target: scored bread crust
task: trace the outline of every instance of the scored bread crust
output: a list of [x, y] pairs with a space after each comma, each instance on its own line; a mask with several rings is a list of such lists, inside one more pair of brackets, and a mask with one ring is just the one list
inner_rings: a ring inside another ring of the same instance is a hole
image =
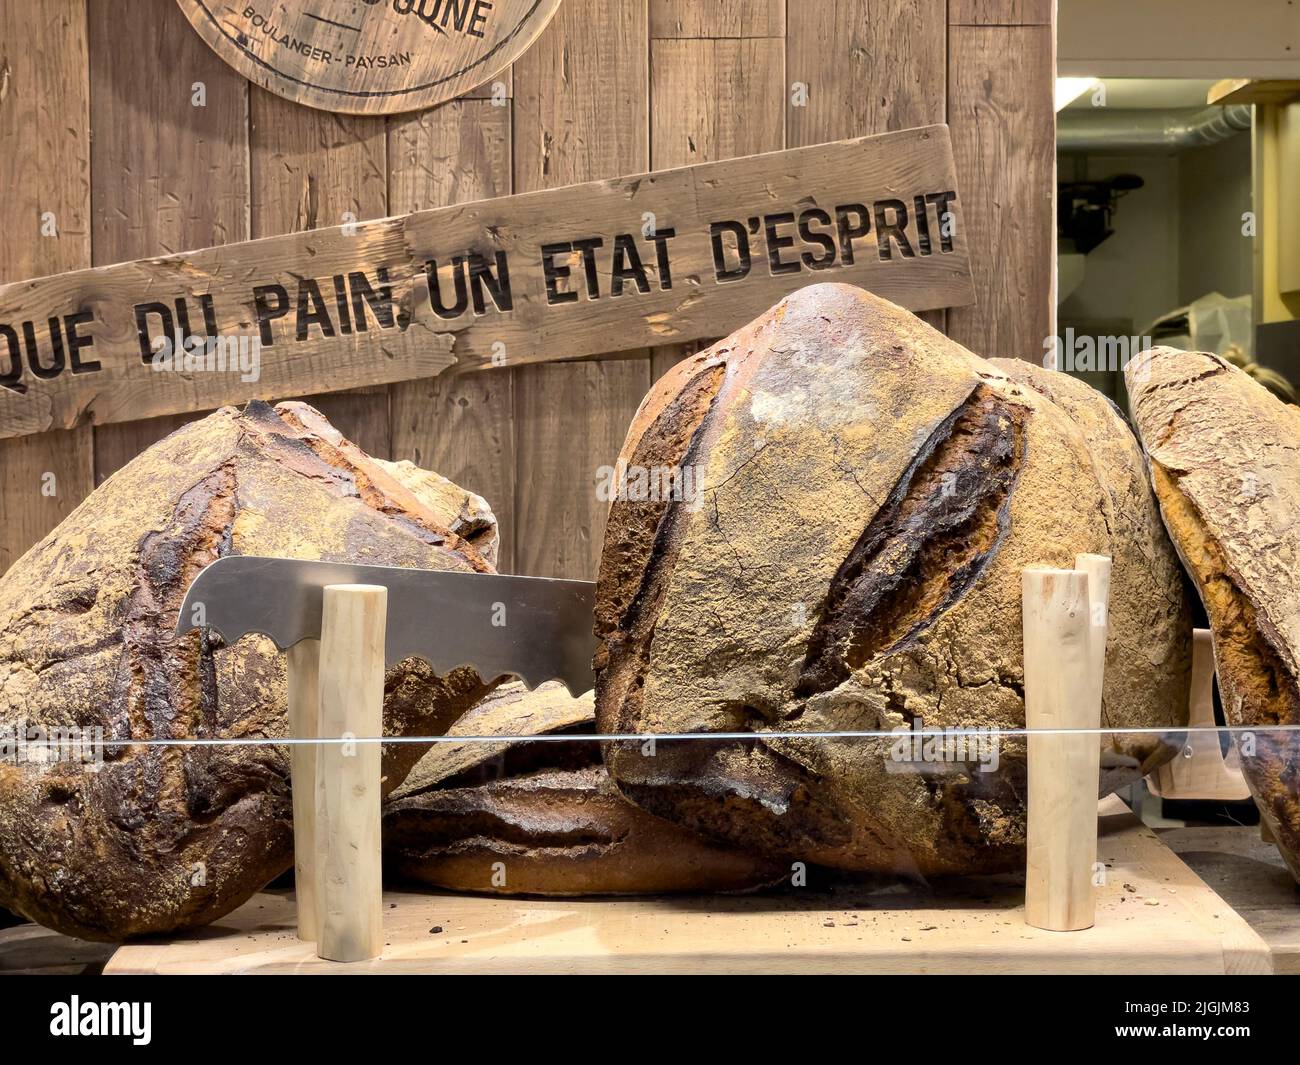
[[[702, 505], [619, 498], [611, 505], [597, 594], [597, 716], [602, 732], [753, 732], [753, 741], [663, 743], [651, 758], [623, 745], [606, 749], [609, 771], [625, 794], [649, 810], [732, 842], [835, 866], [886, 871], [963, 872], [1009, 868], [1024, 860], [1024, 743], [1006, 738], [997, 773], [958, 767], [937, 776], [890, 765], [891, 739], [779, 738], [773, 732], [891, 731], [899, 726], [1023, 727], [1020, 571], [1030, 565], [1071, 566], [1076, 553], [1119, 554], [1125, 588], [1112, 600], [1112, 653], [1146, 634], [1148, 663], [1120, 699], [1110, 690], [1106, 715], [1113, 725], [1176, 728], [1186, 722], [1191, 619], [1181, 577], [1153, 509], [1117, 497], [1101, 473], [1116, 457], [1092, 451], [1079, 414], [969, 352], [898, 307], [847, 285], [817, 285], [798, 292], [725, 341], [678, 366], [638, 413], [619, 460], [630, 468], [678, 463], [696, 467]], [[1125, 740], [1118, 780], [1133, 778], [1171, 753], [1160, 735]], [[1119, 507], [1155, 555], [1130, 591], [1125, 573], [1142, 565], [1112, 518]], [[1155, 607], [1138, 607], [1138, 584], [1158, 590]]]
[[[215, 633], [173, 634], [187, 586], [205, 565], [226, 554], [249, 554], [473, 571], [493, 569], [475, 545], [495, 543], [495, 522], [479, 499], [406, 465], [378, 463], [346, 440], [317, 412], [302, 403], [251, 403], [243, 412], [227, 407], [185, 426], [121, 468], [0, 578], [0, 728], [102, 727], [105, 740], [274, 739], [287, 735], [284, 657], [265, 636], [249, 635], [226, 647]], [[109, 941], [199, 926], [227, 913], [292, 865], [292, 819], [287, 749], [253, 743], [237, 747], [117, 746], [106, 749], [102, 764], [0, 760], [0, 904], [66, 934]], [[426, 662], [408, 659], [385, 672], [385, 734], [438, 733], [491, 689], [471, 668], [436, 676]], [[399, 784], [420, 752], [397, 743], [384, 749], [385, 787]]]
[[1217, 355], [1157, 347], [1138, 356], [1125, 371], [1135, 419], [1145, 448], [1156, 496], [1171, 536], [1198, 589], [1210, 621], [1223, 708], [1228, 725], [1259, 727], [1248, 739], [1238, 736], [1243, 774], [1293, 876], [1300, 882], [1300, 733], [1268, 732], [1269, 726], [1300, 725], [1300, 447], [1300, 408], [1282, 403], [1248, 375]]
[[589, 739], [530, 741], [523, 737], [593, 732], [594, 708], [591, 692], [575, 699], [556, 683], [529, 692], [511, 683], [462, 717], [447, 733], [463, 739], [433, 746], [385, 804], [383, 818], [385, 869], [390, 875], [434, 887], [491, 894], [565, 896], [749, 891], [777, 881], [784, 873], [780, 863], [711, 841], [634, 807], [616, 790], [600, 760], [600, 747]]

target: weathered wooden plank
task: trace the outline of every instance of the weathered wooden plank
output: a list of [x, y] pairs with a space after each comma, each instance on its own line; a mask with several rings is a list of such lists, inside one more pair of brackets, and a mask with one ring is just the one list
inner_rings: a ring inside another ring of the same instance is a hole
[[951, 0], [949, 7], [949, 22], [954, 25], [1052, 25], [1055, 0]]
[[946, 63], [946, 0], [918, 0], [912, 3], [877, 4], [874, 0], [816, 0], [790, 5], [787, 50], [788, 144], [793, 147], [945, 121]]
[[649, 358], [598, 360], [518, 368], [515, 389], [518, 476], [516, 563], [519, 572], [537, 576], [594, 579], [598, 567], [608, 503], [597, 496], [600, 466], [613, 464], [624, 440], [629, 423], [651, 383]]
[[[946, 0], [918, 0], [914, 3], [879, 4], [871, 0], [815, 0], [790, 6], [787, 46], [787, 143], [792, 147], [946, 121], [947, 89]], [[920, 313], [935, 328], [945, 329], [946, 313], [942, 308]]]
[[[90, 266], [89, 98], [85, 0], [28, 0], [0, 6], [0, 48], [3, 52], [3, 88], [0, 92], [0, 217], [0, 279], [13, 280]], [[92, 442], [89, 426], [67, 432], [56, 431], [20, 440], [0, 440], [0, 573], [65, 517], [92, 488]]]
[[[916, 310], [973, 299], [947, 129], [939, 126], [515, 197], [511, 197], [0, 287], [0, 326], [12, 321], [10, 341], [30, 328], [47, 363], [52, 340], [36, 327], [53, 317], [52, 331], [75, 323], [88, 347], [67, 353], [63, 370], [51, 379], [22, 364], [19, 388], [0, 391], [0, 434], [17, 435], [89, 417], [98, 423], [193, 409], [249, 398], [331, 390], [430, 376], [459, 356], [462, 368], [489, 365], [498, 354], [511, 366], [716, 335], [748, 321], [801, 283], [831, 279], [861, 284]], [[382, 168], [367, 156], [367, 137], [345, 128], [360, 122], [298, 109], [271, 122], [258, 120], [258, 108], [291, 106], [259, 92], [254, 97], [253, 230], [264, 231], [266, 211], [294, 226], [336, 217], [356, 204], [367, 182], [382, 188]], [[194, 323], [205, 321], [199, 303], [208, 300], [214, 325], [192, 327], [247, 346], [262, 337], [260, 373], [156, 373], [140, 356], [178, 298]], [[560, 160], [569, 154], [591, 163], [594, 140], [572, 136], [578, 121], [550, 122], [539, 141], [517, 136], [521, 174], [563, 181]], [[465, 249], [492, 277], [466, 284]], [[548, 242], [595, 240], [589, 259]], [[958, 217], [955, 235], [938, 232], [937, 219], [943, 206]], [[604, 121], [605, 95], [576, 117]], [[335, 290], [348, 285], [357, 328], [338, 311], [349, 304]], [[600, 140], [635, 141], [626, 122]], [[596, 94], [607, 80], [600, 67], [582, 92]], [[320, 137], [310, 139], [292, 131], [312, 122]], [[546, 168], [535, 165], [534, 152], [550, 155]], [[137, 317], [148, 311], [143, 341]], [[258, 138], [288, 143], [268, 149]], [[627, 165], [613, 149], [611, 166]], [[627, 276], [614, 272], [621, 255]]]
[[[104, 970], [109, 974], [326, 973], [704, 974], [815, 973], [987, 974], [1256, 973], [1292, 971], [1261, 937], [1226, 901], [1158, 839], [1112, 795], [1099, 808], [1099, 855], [1107, 874], [1096, 890], [1098, 917], [1095, 927], [1066, 935], [1025, 925], [1023, 881], [1013, 873], [975, 879], [944, 877], [928, 883], [904, 877], [887, 893], [876, 884], [838, 885], [833, 895], [815, 886], [791, 894], [767, 893], [729, 898], [724, 904], [668, 903], [661, 899], [518, 899], [445, 894], [385, 894], [385, 952], [379, 959], [347, 965], [319, 960], [313, 945], [296, 939], [293, 900], [286, 894], [264, 892], [215, 925], [162, 942], [148, 941], [122, 947]], [[455, 930], [452, 936], [430, 936], [433, 920]]]
[[770, 37], [758, 39], [720, 39], [654, 40], [651, 46], [651, 73], [654, 105], [651, 122], [651, 159], [656, 170], [776, 151], [784, 147], [784, 40]]
[[[93, 214], [93, 262], [97, 266], [249, 239], [248, 82], [225, 64], [194, 33], [173, 0], [141, 0], [131, 8], [139, 23], [123, 20], [121, 5], [113, 0], [90, 0], [88, 11], [91, 99]], [[189, 414], [94, 426], [94, 468], [96, 485], [139, 453], [193, 418]], [[140, 63], [140, 23], [149, 27], [152, 53], [168, 57], [168, 62]]]
[[[711, 0], [703, 4], [695, 0], [649, 0], [651, 39], [699, 39], [783, 37], [786, 30], [786, 0]], [[794, 0], [794, 6], [805, 4], [810, 0]]]
[[[568, 0], [546, 33], [515, 66], [515, 192], [523, 192], [642, 171], [649, 167], [648, 11], [644, 3], [607, 4], [596, 0]], [[649, 357], [627, 359], [523, 368], [515, 371], [516, 437], [517, 441], [516, 568], [520, 573], [590, 579], [596, 576], [608, 503], [596, 498], [597, 467], [614, 462], [633, 413], [650, 384]], [[638, 348], [648, 340], [644, 334], [615, 338], [612, 328], [603, 329], [599, 345], [576, 343], [569, 348], [572, 356], [617, 347]], [[669, 199], [646, 208], [669, 215]]]
[[[506, 369], [451, 375], [391, 385], [392, 450], [394, 459], [407, 459], [434, 470], [487, 499], [497, 517], [500, 534], [498, 569], [513, 573], [515, 520], [514, 376]], [[388, 138], [390, 208], [396, 212], [408, 212], [510, 194], [512, 182], [511, 109], [486, 100], [460, 100], [423, 113], [390, 120]]]
[[[652, 94], [651, 155], [655, 168], [671, 167], [779, 150], [785, 144], [785, 43], [779, 38], [731, 39], [731, 35], [785, 28], [784, 5], [739, 3], [701, 6], [651, 0], [652, 34], [672, 39], [651, 39], [651, 86]], [[686, 344], [658, 346], [651, 351], [651, 382], [656, 381], [674, 365], [709, 344], [712, 338]], [[672, 11], [674, 32], [663, 32], [665, 17]]]
[[948, 310], [949, 335], [982, 356], [1042, 359], [1046, 340], [1053, 335], [1052, 273], [1054, 264], [1055, 118], [1053, 106], [1054, 64], [1051, 26], [997, 27], [953, 26], [950, 31], [949, 113], [964, 211], [961, 220], [967, 231], [978, 297], [975, 305]]
[[[252, 235], [256, 238], [340, 225], [347, 234], [360, 221], [388, 214], [386, 122], [383, 118], [336, 115], [303, 107], [255, 87], [251, 91]], [[358, 390], [347, 400], [326, 401], [314, 391], [334, 392], [328, 381], [282, 382], [273, 398], [287, 399], [306, 391], [305, 401], [319, 407], [329, 407], [336, 428], [380, 458], [388, 456], [392, 444], [387, 389]], [[381, 380], [355, 382], [360, 385], [383, 384]]]

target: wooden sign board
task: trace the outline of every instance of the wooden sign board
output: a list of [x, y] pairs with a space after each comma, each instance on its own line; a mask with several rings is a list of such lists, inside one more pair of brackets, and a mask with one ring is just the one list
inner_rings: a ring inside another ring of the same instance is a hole
[[858, 284], [914, 311], [969, 304], [974, 296], [948, 129], [942, 125], [461, 205], [64, 274], [0, 286], [0, 437], [198, 410], [257, 398], [272, 399], [429, 377], [445, 371], [519, 365], [726, 335], [807, 283], [830, 281]]
[[224, 61], [258, 85], [297, 102], [325, 110], [357, 114], [397, 113], [429, 107], [466, 93], [503, 73], [533, 42], [553, 16], [562, 0], [298, 0], [177, 0], [191, 24]]

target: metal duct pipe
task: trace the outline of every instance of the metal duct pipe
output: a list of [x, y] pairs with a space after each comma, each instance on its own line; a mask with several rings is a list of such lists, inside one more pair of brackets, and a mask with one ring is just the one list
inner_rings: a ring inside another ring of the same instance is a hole
[[1252, 128], [1253, 112], [1251, 105], [1236, 104], [1223, 107], [1215, 106], [1179, 112], [1093, 108], [1070, 109], [1057, 115], [1057, 151], [1128, 153], [1171, 152], [1189, 148], [1215, 144]]

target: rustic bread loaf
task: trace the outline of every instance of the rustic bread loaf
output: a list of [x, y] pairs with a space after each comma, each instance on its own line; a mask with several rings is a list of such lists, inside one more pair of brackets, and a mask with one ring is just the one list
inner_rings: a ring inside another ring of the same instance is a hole
[[561, 896], [750, 890], [773, 882], [789, 871], [782, 864], [715, 843], [636, 808], [620, 795], [600, 763], [599, 745], [589, 740], [529, 742], [518, 737], [594, 731], [594, 708], [591, 693], [575, 699], [559, 684], [547, 684], [530, 693], [517, 684], [500, 689], [449, 729], [448, 736], [510, 738], [492, 742], [472, 740], [434, 745], [385, 805], [383, 819], [385, 870], [393, 876], [441, 888], [487, 893]]
[[[1110, 630], [1106, 653], [1102, 723], [1104, 727], [1122, 727], [1115, 710], [1124, 707], [1129, 692], [1142, 688], [1150, 669], [1159, 668], [1178, 634], [1169, 630], [1172, 622], [1182, 633], [1188, 624], [1180, 603], [1178, 613], [1170, 613], [1168, 591], [1187, 581], [1171, 545], [1149, 484], [1143, 452], [1130, 426], [1114, 403], [1086, 382], [1021, 360], [996, 358], [990, 362], [1015, 382], [1035, 390], [1064, 410], [1084, 434], [1097, 480], [1102, 488], [1102, 518], [1111, 533], [1112, 570], [1111, 609], [1132, 623]], [[1111, 733], [1104, 736], [1101, 765], [1103, 795], [1150, 772], [1182, 746], [1179, 733], [1158, 736]], [[1177, 699], [1179, 689], [1172, 686], [1158, 698]], [[1177, 713], [1159, 726], [1179, 724], [1183, 716]]]
[[1218, 356], [1159, 347], [1138, 356], [1125, 371], [1135, 420], [1145, 448], [1155, 491], [1168, 530], [1200, 593], [1212, 629], [1218, 680], [1227, 724], [1261, 728], [1243, 748], [1242, 769], [1257, 803], [1293, 875], [1300, 881], [1300, 733], [1267, 732], [1268, 727], [1300, 724], [1300, 410], [1279, 400], [1249, 375]]
[[[625, 744], [606, 748], [606, 765], [622, 792], [649, 811], [750, 848], [853, 869], [966, 872], [1014, 867], [1024, 860], [1024, 742], [1003, 740], [995, 773], [961, 761], [938, 773], [914, 771], [890, 740], [780, 737], [772, 733], [945, 727], [1024, 727], [1020, 571], [1030, 565], [1069, 566], [1080, 551], [1116, 558], [1109, 653], [1123, 681], [1107, 685], [1104, 714], [1111, 725], [1173, 729], [1186, 722], [1191, 620], [1182, 576], [1135, 466], [1130, 433], [1078, 390], [1018, 370], [1011, 374], [968, 352], [897, 306], [846, 285], [818, 285], [798, 292], [725, 341], [675, 367], [653, 388], [635, 418], [620, 457], [631, 485], [610, 507], [597, 596], [597, 719], [602, 732], [753, 732], [753, 741], [660, 744], [652, 758]], [[1169, 756], [1170, 745], [1151, 735], [1104, 741], [1130, 780]], [[657, 497], [640, 486], [666, 482], [638, 471], [690, 468], [703, 491], [696, 500]], [[1101, 431], [1122, 434], [1120, 441], [1094, 446], [1089, 437]], [[1119, 661], [1139, 647], [1139, 663]]]
[[[208, 563], [226, 554], [257, 554], [460, 570], [491, 570], [477, 544], [493, 551], [496, 524], [483, 501], [410, 465], [375, 462], [344, 439], [318, 413], [302, 404], [251, 404], [242, 412], [227, 408], [181, 429], [118, 471], [0, 579], [0, 736], [31, 728], [102, 727], [105, 740], [209, 738], [272, 739], [286, 735], [283, 657], [267, 639], [250, 635], [229, 648], [199, 632], [173, 637], [178, 608], [190, 580]], [[233, 747], [111, 746], [101, 764], [0, 759], [0, 903], [50, 927], [85, 938], [113, 940], [205, 924], [234, 908], [293, 863], [287, 751], [280, 746]], [[435, 677], [426, 662], [412, 660], [395, 666], [386, 675], [385, 731], [439, 733], [491, 688], [470, 669]], [[388, 787], [400, 782], [420, 751], [396, 744], [384, 751]]]

